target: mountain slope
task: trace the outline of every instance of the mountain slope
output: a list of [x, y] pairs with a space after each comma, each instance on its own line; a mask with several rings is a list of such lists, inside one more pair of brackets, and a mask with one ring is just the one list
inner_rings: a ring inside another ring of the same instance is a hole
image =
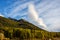
[[0, 26], [6, 27], [4, 26], [8, 27], [11, 26], [9, 27], [14, 27], [15, 26], [16, 27], [19, 23], [14, 21], [7, 18], [1, 17], [0, 15]]
[[[30, 23], [23, 19], [21, 19], [17, 21], [21, 23], [18, 24], [23, 27], [26, 28], [31, 29], [41, 30], [43, 29], [40, 29], [40, 28], [36, 26], [31, 23]], [[25, 26], [23, 26], [23, 25], [24, 25]]]
[[27, 22], [27, 21], [22, 19], [15, 21], [11, 19], [2, 17], [0, 15], [0, 27], [17, 27], [21, 28], [19, 27], [26, 29], [36, 30], [34, 29], [39, 30], [43, 30], [41, 29], [40, 28], [36, 26], [31, 23]]
[[[34, 38], [35, 39], [39, 39], [44, 40], [42, 39], [46, 40], [50, 39], [51, 37], [51, 39], [59, 37], [60, 39], [60, 32], [48, 32], [36, 26], [31, 23], [27, 22], [27, 21], [22, 19], [18, 20], [6, 18], [0, 16], [0, 31], [2, 30], [2, 33], [3, 32], [5, 37], [10, 38], [17, 38], [26, 39], [24, 38], [29, 39], [30, 37], [30, 39]], [[1, 33], [1, 32], [0, 32], [0, 33]]]

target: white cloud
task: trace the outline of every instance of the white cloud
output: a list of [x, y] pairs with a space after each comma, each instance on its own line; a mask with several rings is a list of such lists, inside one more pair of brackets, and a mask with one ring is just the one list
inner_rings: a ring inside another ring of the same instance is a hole
[[[20, 5], [14, 8], [13, 12], [12, 10], [10, 14], [7, 15], [12, 16], [13, 16], [14, 19], [15, 17], [20, 15], [21, 16], [19, 12], [20, 11], [27, 7], [27, 5], [30, 3], [27, 3]], [[23, 16], [25, 14], [24, 12]]]
[[46, 24], [48, 29], [50, 30], [48, 31], [58, 31], [60, 28], [60, 24], [59, 26], [60, 22], [60, 1], [58, 0], [52, 0], [54, 1], [50, 0], [51, 1], [46, 0], [44, 1], [42, 1], [38, 6], [37, 4], [37, 9], [39, 13], [39, 17], [40, 15], [44, 20], [45, 24]]
[[[41, 28], [47, 30], [47, 28], [43, 21], [42, 18], [39, 18], [39, 16], [38, 13], [36, 11], [34, 6], [34, 4], [29, 4], [28, 7], [29, 10], [28, 11], [29, 11], [29, 13], [28, 15], [31, 20], [34, 21], [34, 24], [35, 24]], [[37, 22], [35, 23], [35, 22]], [[36, 23], [37, 23], [37, 24]]]
[[[28, 20], [29, 21], [35, 24], [35, 25], [42, 25], [40, 23], [44, 24], [45, 23], [47, 25], [47, 27], [49, 29], [49, 31], [59, 31], [60, 30], [60, 25], [59, 25], [60, 24], [60, 0], [41, 0], [41, 2], [37, 4], [35, 4], [36, 10], [35, 10], [35, 8], [32, 8], [32, 6], [31, 6], [31, 9], [29, 9], [28, 11], [31, 10], [29, 15], [31, 19], [33, 20], [32, 22], [30, 19]], [[5, 14], [9, 16], [14, 18], [18, 16], [23, 16], [28, 14], [28, 12], [24, 12], [24, 13], [19, 13], [21, 10], [27, 7], [27, 5], [30, 5], [30, 3], [33, 3], [37, 1], [38, 2], [39, 0], [34, 0], [33, 1], [32, 0], [28, 2], [22, 4], [20, 4], [20, 1], [13, 4], [12, 7], [10, 6], [11, 7], [11, 10], [9, 10], [7, 11], [9, 14]], [[34, 21], [38, 21], [34, 23]], [[25, 18], [25, 17], [24, 18], [27, 19], [28, 17]], [[7, 10], [9, 7], [6, 9]], [[40, 19], [39, 17], [41, 17]], [[42, 21], [42, 19], [44, 20]], [[9, 12], [9, 11], [11, 11]], [[38, 11], [36, 12], [36, 11]], [[44, 23], [43, 22], [44, 21]], [[37, 13], [38, 12], [38, 13]], [[36, 14], [37, 13], [37, 14]]]
[[30, 18], [36, 21], [38, 20], [38, 16], [37, 12], [36, 12], [34, 7], [33, 4], [29, 4], [28, 7], [29, 14], [27, 14], [31, 17]]
[[4, 17], [5, 16], [0, 13], [0, 16]]
[[5, 16], [0, 13], [0, 16], [4, 17]]
[[[21, 15], [18, 15], [22, 13], [19, 13], [19, 11], [23, 10], [25, 8], [26, 8], [29, 3], [35, 3], [35, 2], [38, 2], [39, 0], [29, 0], [28, 2], [27, 0], [23, 0], [23, 1], [21, 0], [21, 1], [17, 1], [13, 3], [13, 4], [7, 7], [7, 8], [4, 10], [7, 11], [6, 15], [8, 15], [8, 17], [11, 17], [12, 16], [14, 19], [16, 16], [21, 16]], [[22, 16], [26, 13], [28, 13], [26, 12]], [[8, 13], [9, 12], [9, 13]], [[7, 13], [8, 13], [8, 14]]]

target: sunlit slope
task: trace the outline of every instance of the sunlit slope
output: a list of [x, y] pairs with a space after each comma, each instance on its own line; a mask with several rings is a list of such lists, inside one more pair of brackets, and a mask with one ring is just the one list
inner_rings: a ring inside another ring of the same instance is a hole
[[30, 23], [27, 21], [23, 19], [22, 19], [15, 21], [8, 18], [5, 18], [0, 16], [0, 27], [17, 27], [26, 29], [37, 30], [43, 30], [41, 29], [40, 28], [36, 26], [31, 23]]

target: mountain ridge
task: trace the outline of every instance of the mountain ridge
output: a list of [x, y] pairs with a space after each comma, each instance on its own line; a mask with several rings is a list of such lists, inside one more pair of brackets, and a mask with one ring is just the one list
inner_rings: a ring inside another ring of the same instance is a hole
[[31, 23], [30, 23], [27, 21], [23, 19], [17, 20], [12, 18], [8, 18], [2, 17], [0, 15], [0, 26], [3, 26], [1, 25], [5, 26], [10, 27], [8, 26], [15, 27], [20, 27], [26, 29], [39, 30], [44, 30], [40, 28]]

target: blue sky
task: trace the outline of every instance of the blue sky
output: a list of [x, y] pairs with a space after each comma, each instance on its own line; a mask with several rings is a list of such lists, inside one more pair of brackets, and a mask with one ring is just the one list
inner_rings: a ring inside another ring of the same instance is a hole
[[[0, 16], [9, 17], [11, 17], [17, 19], [21, 19], [22, 18], [34, 24], [34, 22], [33, 21], [29, 19], [28, 14], [29, 14], [28, 5], [32, 3], [33, 3], [35, 7], [35, 11], [36, 10], [39, 17], [40, 18], [41, 17], [42, 18], [44, 23], [46, 24], [48, 29], [50, 30], [48, 31], [60, 31], [60, 0], [0, 0]], [[37, 25], [36, 23], [35, 25]]]

